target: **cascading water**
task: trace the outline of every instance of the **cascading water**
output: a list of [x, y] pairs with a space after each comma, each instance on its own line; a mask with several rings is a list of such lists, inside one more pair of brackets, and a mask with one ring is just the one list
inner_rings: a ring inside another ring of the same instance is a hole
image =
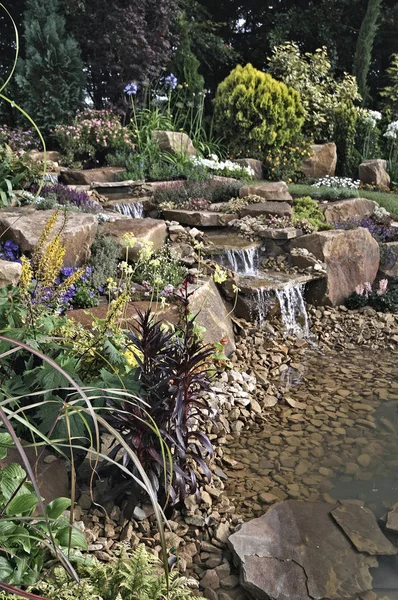
[[222, 266], [232, 270], [239, 275], [250, 276], [254, 276], [258, 274], [259, 250], [255, 247], [251, 248], [243, 249], [226, 249], [224, 254], [217, 256], [216, 259]]
[[280, 290], [275, 290], [275, 293], [279, 301], [281, 312], [282, 320], [286, 328], [287, 332], [304, 337], [309, 337], [309, 327], [308, 316], [304, 300], [303, 291], [304, 293], [304, 285], [295, 285], [297, 286], [288, 285]]
[[255, 307], [258, 321], [260, 325], [264, 322], [273, 303], [272, 298], [276, 296], [280, 306], [282, 321], [286, 328], [287, 333], [307, 338], [310, 334], [308, 316], [303, 296], [304, 288], [303, 284], [294, 286], [289, 284], [281, 289], [275, 289], [257, 288], [255, 298]]
[[133, 218], [144, 218], [144, 208], [142, 202], [135, 202], [133, 203], [121, 203], [116, 205], [115, 208], [117, 211], [123, 215], [129, 216]]

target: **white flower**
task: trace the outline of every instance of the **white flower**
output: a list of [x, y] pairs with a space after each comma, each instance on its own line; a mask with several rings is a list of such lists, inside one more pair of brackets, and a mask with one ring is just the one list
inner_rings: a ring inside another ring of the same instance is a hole
[[319, 179], [316, 183], [311, 186], [315, 188], [326, 187], [338, 189], [342, 188], [355, 189], [359, 189], [360, 184], [360, 180], [353, 180], [348, 177], [334, 177], [326, 176], [325, 178]]
[[211, 154], [209, 158], [204, 158], [195, 156], [191, 158], [192, 162], [196, 165], [200, 165], [212, 171], [216, 171], [217, 172], [226, 170], [232, 172], [241, 173], [245, 173], [251, 177], [254, 176], [254, 170], [250, 167], [244, 167], [240, 165], [229, 160], [221, 161], [219, 159], [215, 154]]
[[389, 124], [385, 133], [384, 132], [384, 137], [390, 138], [391, 139], [397, 139], [398, 135], [398, 121], [394, 121]]

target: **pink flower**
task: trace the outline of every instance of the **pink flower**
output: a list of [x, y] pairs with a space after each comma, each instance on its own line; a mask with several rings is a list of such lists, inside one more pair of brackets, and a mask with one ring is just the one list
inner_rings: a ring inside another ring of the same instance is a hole
[[386, 279], [382, 279], [379, 283], [379, 288], [376, 294], [380, 296], [385, 294], [387, 290], [388, 284], [388, 280]]

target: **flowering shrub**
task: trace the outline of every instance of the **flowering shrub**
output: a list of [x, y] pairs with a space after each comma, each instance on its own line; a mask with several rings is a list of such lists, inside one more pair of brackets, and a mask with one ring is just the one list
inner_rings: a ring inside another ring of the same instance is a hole
[[[45, 185], [41, 190], [40, 197], [35, 200], [37, 204], [43, 203], [43, 200], [51, 200], [54, 202], [54, 206], [70, 206], [79, 208], [83, 210], [90, 211], [97, 210], [98, 206], [97, 203], [93, 202], [85, 191], [78, 191], [62, 184], [56, 184], [52, 185]], [[38, 191], [38, 185], [34, 184], [29, 190], [34, 194]]]
[[398, 310], [398, 287], [394, 286], [388, 288], [388, 279], [383, 279], [378, 282], [378, 287], [373, 288], [369, 282], [359, 285], [353, 293], [346, 300], [345, 305], [350, 309], [357, 309], [369, 306], [378, 311], [385, 312], [394, 312]]
[[360, 184], [360, 180], [354, 180], [348, 177], [336, 177], [327, 176], [319, 180], [311, 186], [315, 188], [326, 187], [338, 189], [343, 188], [354, 190], [359, 189]]
[[390, 226], [391, 224], [391, 218], [387, 217], [386, 222], [376, 219], [374, 215], [368, 217], [358, 218], [352, 217], [344, 221], [334, 223], [334, 228], [346, 230], [354, 229], [360, 227], [366, 228], [379, 243], [390, 241], [396, 236], [396, 230]]
[[191, 198], [188, 202], [183, 205], [183, 208], [189, 210], [204, 211], [208, 210], [211, 206], [211, 204], [207, 199], [198, 197], [199, 198]]
[[107, 154], [119, 151], [132, 151], [134, 147], [129, 130], [121, 125], [119, 118], [116, 114], [109, 110], [96, 110], [88, 109], [82, 112], [78, 112], [71, 125], [58, 125], [53, 132], [68, 165], [81, 160], [84, 164], [103, 163]]
[[231, 177], [242, 179], [252, 179], [254, 172], [252, 168], [248, 166], [242, 166], [229, 160], [220, 161], [217, 155], [213, 154], [208, 158], [204, 158], [196, 156], [191, 157], [191, 162], [195, 165], [204, 167], [215, 175]]
[[264, 173], [267, 179], [279, 181], [299, 180], [304, 175], [298, 170], [304, 160], [312, 156], [310, 141], [303, 136], [297, 136], [295, 140], [287, 146], [270, 148], [266, 154], [263, 161]]
[[19, 128], [15, 129], [10, 128], [6, 125], [0, 125], [0, 145], [6, 144], [14, 151], [21, 151], [37, 150], [41, 149], [41, 143], [36, 133], [29, 130], [24, 130]]

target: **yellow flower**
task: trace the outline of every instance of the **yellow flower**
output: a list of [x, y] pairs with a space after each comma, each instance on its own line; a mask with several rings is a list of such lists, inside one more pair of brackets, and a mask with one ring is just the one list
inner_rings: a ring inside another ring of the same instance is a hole
[[33, 277], [33, 273], [30, 261], [24, 254], [21, 258], [22, 269], [19, 284], [19, 289], [21, 297], [26, 299], [29, 294], [29, 288]]
[[151, 256], [153, 252], [153, 242], [149, 240], [144, 240], [140, 242], [141, 246], [141, 248], [139, 252], [139, 259], [143, 261], [148, 260]]
[[222, 267], [218, 265], [216, 265], [215, 270], [213, 274], [213, 279], [215, 282], [220, 284], [226, 281], [227, 277], [227, 271]]
[[122, 237], [122, 241], [123, 245], [127, 248], [133, 248], [135, 245], [137, 241], [137, 239], [135, 235], [127, 232]]

